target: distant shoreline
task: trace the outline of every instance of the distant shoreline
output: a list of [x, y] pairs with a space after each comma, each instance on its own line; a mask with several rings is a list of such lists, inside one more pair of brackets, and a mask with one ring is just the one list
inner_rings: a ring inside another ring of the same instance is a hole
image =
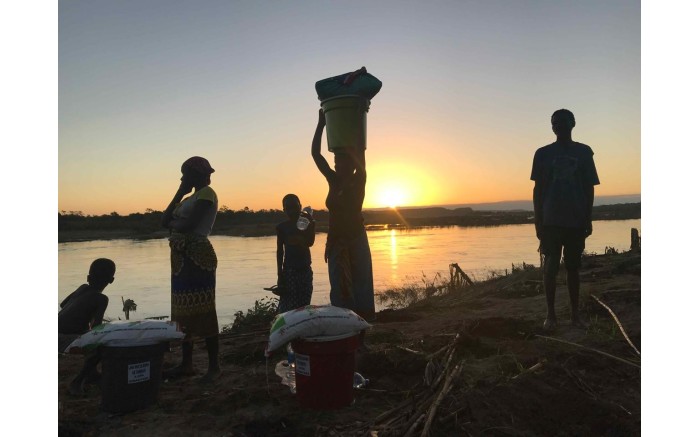
[[[446, 213], [442, 208], [415, 210], [363, 211], [367, 231], [387, 229], [415, 229], [431, 227], [482, 227], [521, 224], [535, 224], [532, 211], [473, 211], [469, 209]], [[167, 238], [170, 231], [154, 226], [142, 226], [138, 227], [124, 223], [113, 224], [108, 227], [99, 223], [95, 224], [89, 222], [100, 218], [83, 217], [81, 224], [61, 227], [61, 222], [59, 217], [58, 243], [79, 242], [122, 239], [141, 240]], [[217, 219], [212, 235], [250, 237], [272, 236], [276, 234], [276, 225], [283, 220], [284, 216], [277, 216], [274, 222], [255, 223], [238, 223], [227, 219], [226, 214], [220, 214], [221, 220]], [[608, 205], [593, 207], [593, 221], [641, 219], [641, 203], [630, 204]], [[328, 228], [327, 211], [318, 211], [317, 216], [316, 232], [325, 234]]]

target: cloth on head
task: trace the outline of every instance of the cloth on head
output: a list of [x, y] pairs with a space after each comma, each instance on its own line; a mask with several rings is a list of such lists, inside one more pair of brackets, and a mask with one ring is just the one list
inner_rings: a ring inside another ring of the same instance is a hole
[[209, 175], [215, 171], [211, 166], [208, 160], [202, 157], [195, 156], [188, 159], [183, 163], [183, 167], [188, 167], [197, 172], [205, 175]]

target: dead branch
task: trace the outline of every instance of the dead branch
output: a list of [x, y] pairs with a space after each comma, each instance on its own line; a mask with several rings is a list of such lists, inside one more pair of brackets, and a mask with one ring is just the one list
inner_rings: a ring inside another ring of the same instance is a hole
[[456, 262], [452, 264], [449, 264], [450, 278], [450, 288], [453, 289], [460, 287], [464, 287], [468, 285], [473, 285], [473, 281], [469, 277], [459, 266]]
[[397, 346], [397, 348], [414, 354], [424, 356], [425, 354], [426, 353], [414, 350], [401, 346]]
[[628, 343], [634, 350], [637, 354], [637, 355], [641, 356], [640, 352], [632, 342], [616, 315], [610, 307], [609, 307], [596, 296], [592, 294], [590, 296], [594, 299], [609, 312], [612, 317], [616, 323], [621, 332]]
[[443, 352], [448, 349], [451, 345], [449, 344], [442, 347], [436, 351], [426, 356], [427, 359], [429, 360]]
[[534, 334], [535, 337], [543, 338], [544, 339], [551, 340], [563, 343], [580, 348], [594, 352], [608, 357], [624, 363], [641, 369], [641, 366], [633, 362], [627, 360], [607, 353], [599, 350], [568, 341], [552, 337], [545, 336]]
[[430, 388], [434, 390], [440, 383], [442, 379], [446, 376], [452, 359], [455, 351], [454, 344], [451, 349], [448, 357], [443, 369], [438, 376], [433, 382], [430, 387]]
[[418, 405], [417, 409], [407, 422], [408, 426], [404, 427], [404, 431], [401, 435], [408, 437], [407, 431], [410, 429], [418, 426], [425, 416], [425, 412], [429, 407], [431, 403], [431, 396], [428, 396], [422, 403]]
[[579, 388], [585, 393], [589, 395], [593, 399], [598, 401], [599, 397], [595, 391], [577, 374], [573, 371], [568, 369], [569, 368], [564, 367], [564, 370]]
[[511, 379], [516, 379], [521, 376], [528, 373], [531, 373], [543, 367], [544, 363], [548, 362], [546, 361], [548, 360], [544, 359], [543, 360], [539, 362], [527, 369], [523, 371], [519, 374], [512, 377]]
[[[463, 361], [451, 372], [451, 363], [455, 353], [456, 345], [460, 335], [453, 333], [453, 338], [448, 345], [430, 355], [431, 359], [426, 365], [426, 369], [432, 369], [430, 378], [426, 379], [427, 388], [402, 402], [395, 407], [377, 416], [365, 430], [376, 430], [382, 434], [407, 436], [414, 435], [419, 427], [427, 418], [434, 419], [438, 406], [450, 389], [457, 373], [463, 366]], [[437, 389], [442, 383], [442, 388], [438, 393]]]
[[425, 413], [423, 413], [413, 424], [409, 429], [405, 435], [405, 437], [409, 437], [413, 435], [414, 431], [415, 432], [419, 425], [425, 417]]
[[[390, 417], [395, 413], [403, 409], [413, 403], [416, 403], [416, 396], [407, 399], [402, 402], [397, 406], [381, 414], [374, 419], [374, 424], [378, 424]], [[420, 398], [420, 395], [417, 397]], [[420, 402], [422, 401], [417, 401]]]
[[454, 379], [461, 372], [464, 361], [461, 361], [459, 365], [451, 372], [449, 376], [445, 381], [443, 388], [434, 401], [431, 406], [422, 432], [420, 437], [427, 437], [434, 417], [438, 407], [447, 393], [450, 391], [453, 385]]

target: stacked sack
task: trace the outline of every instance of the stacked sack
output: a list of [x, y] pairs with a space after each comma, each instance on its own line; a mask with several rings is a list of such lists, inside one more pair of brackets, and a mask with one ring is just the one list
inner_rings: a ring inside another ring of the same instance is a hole
[[101, 346], [124, 347], [154, 345], [161, 342], [179, 340], [184, 338], [185, 334], [177, 330], [176, 322], [166, 321], [143, 320], [145, 321], [121, 322], [113, 322], [99, 325], [76, 339], [66, 348], [65, 353], [74, 353], [93, 349]]
[[328, 305], [321, 306], [313, 305], [308, 305], [277, 315], [273, 321], [265, 354], [268, 358], [273, 351], [297, 338], [330, 337], [358, 332], [372, 326], [352, 310]]

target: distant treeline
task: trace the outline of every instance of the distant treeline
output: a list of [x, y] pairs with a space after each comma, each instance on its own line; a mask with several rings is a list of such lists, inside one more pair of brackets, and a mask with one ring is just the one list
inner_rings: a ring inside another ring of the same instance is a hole
[[[533, 223], [533, 212], [522, 210], [498, 211], [474, 211], [470, 208], [449, 209], [438, 207], [401, 209], [363, 210], [366, 225], [372, 226], [385, 225], [392, 227], [451, 226], [491, 226]], [[143, 213], [134, 213], [124, 216], [114, 213], [102, 215], [86, 215], [79, 211], [61, 211], [58, 215], [59, 241], [69, 241], [110, 238], [156, 238], [166, 236], [169, 232], [160, 226], [162, 212], [148, 209]], [[282, 210], [252, 210], [247, 207], [239, 210], [233, 210], [225, 206], [219, 210], [213, 231], [214, 235], [273, 235], [275, 225], [287, 219]], [[597, 206], [593, 208], [593, 220], [641, 219], [641, 203], [620, 204]], [[326, 210], [314, 211], [314, 217], [317, 223], [317, 231], [323, 232], [327, 230], [328, 214]]]

